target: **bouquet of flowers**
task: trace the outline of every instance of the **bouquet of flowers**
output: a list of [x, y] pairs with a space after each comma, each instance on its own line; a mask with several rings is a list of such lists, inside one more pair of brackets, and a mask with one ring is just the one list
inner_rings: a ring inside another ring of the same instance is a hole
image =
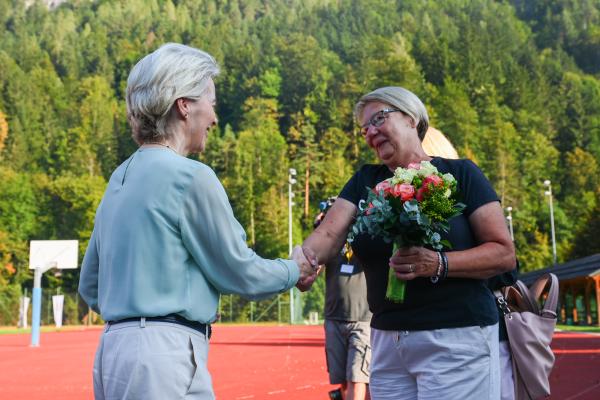
[[[465, 205], [457, 201], [457, 182], [451, 174], [441, 174], [433, 164], [423, 160], [420, 164], [412, 163], [406, 168], [399, 167], [394, 171], [394, 176], [377, 184], [374, 189], [369, 189], [368, 197], [364, 203], [359, 204], [359, 211], [349, 236], [350, 243], [358, 234], [367, 233], [374, 237], [378, 236], [388, 243], [392, 242], [394, 255], [399, 248], [413, 246], [424, 246], [439, 251], [445, 247], [450, 248], [450, 242], [441, 239], [441, 233], [449, 231], [449, 219], [462, 213]], [[399, 303], [404, 302], [405, 282], [396, 278], [394, 270], [390, 268], [386, 298]]]

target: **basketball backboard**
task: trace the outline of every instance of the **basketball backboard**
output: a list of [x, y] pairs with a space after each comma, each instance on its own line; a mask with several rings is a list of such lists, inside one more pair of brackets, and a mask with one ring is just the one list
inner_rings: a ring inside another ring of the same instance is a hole
[[78, 266], [78, 240], [31, 240], [30, 246], [29, 268], [32, 269], [40, 268], [42, 273], [51, 268], [66, 269], [76, 269]]

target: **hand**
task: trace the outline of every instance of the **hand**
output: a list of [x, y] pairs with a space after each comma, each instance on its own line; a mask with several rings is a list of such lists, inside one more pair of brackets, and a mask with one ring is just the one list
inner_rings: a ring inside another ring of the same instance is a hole
[[302, 247], [303, 252], [306, 259], [311, 265], [311, 266], [315, 272], [315, 274], [303, 280], [299, 280], [296, 286], [299, 290], [304, 291], [309, 290], [316, 278], [321, 271], [324, 266], [319, 264], [317, 258], [312, 249], [306, 247]]
[[296, 286], [299, 290], [304, 291], [309, 290], [317, 276], [316, 271], [311, 264], [306, 258], [302, 249], [300, 246], [297, 246], [293, 249], [291, 257], [297, 264], [300, 270], [300, 276]]
[[319, 263], [317, 258], [313, 250], [308, 247], [303, 246], [302, 249], [305, 257], [309, 262], [311, 265], [313, 269], [318, 270], [320, 269]]
[[394, 269], [397, 278], [403, 280], [411, 280], [420, 277], [431, 277], [436, 275], [438, 267], [438, 257], [437, 252], [421, 247], [415, 247], [402, 248], [397, 251], [390, 259], [389, 267]]
[[302, 292], [308, 291], [312, 286], [315, 280], [317, 275], [315, 274], [314, 276], [308, 277], [304, 279], [299, 279], [296, 284], [296, 287]]

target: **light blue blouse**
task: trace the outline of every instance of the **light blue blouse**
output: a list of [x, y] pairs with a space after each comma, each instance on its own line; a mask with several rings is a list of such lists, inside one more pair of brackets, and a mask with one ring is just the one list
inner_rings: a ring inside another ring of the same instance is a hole
[[237, 294], [249, 299], [259, 299], [283, 292], [294, 286], [299, 277], [299, 268], [294, 261], [281, 259], [269, 260], [260, 257], [246, 245], [246, 234], [234, 215], [224, 189], [212, 169], [204, 164], [178, 155], [169, 148], [144, 148], [137, 151], [114, 171], [96, 214], [94, 228], [82, 265], [78, 291], [87, 304], [105, 320], [117, 320], [130, 317], [151, 317], [176, 313], [190, 320], [207, 323], [215, 321], [219, 294]]

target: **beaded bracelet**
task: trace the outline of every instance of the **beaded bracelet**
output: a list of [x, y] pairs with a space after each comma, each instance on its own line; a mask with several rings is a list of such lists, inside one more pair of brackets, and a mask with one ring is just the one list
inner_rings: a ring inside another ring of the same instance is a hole
[[442, 256], [443, 269], [442, 280], [446, 279], [448, 275], [448, 268], [449, 270], [448, 264], [448, 260], [447, 256], [445, 252], [440, 252], [441, 258]]
[[443, 258], [441, 252], [437, 252], [438, 258], [438, 266], [437, 271], [435, 276], [430, 277], [430, 281], [435, 284], [436, 283], [438, 282], [443, 272]]

